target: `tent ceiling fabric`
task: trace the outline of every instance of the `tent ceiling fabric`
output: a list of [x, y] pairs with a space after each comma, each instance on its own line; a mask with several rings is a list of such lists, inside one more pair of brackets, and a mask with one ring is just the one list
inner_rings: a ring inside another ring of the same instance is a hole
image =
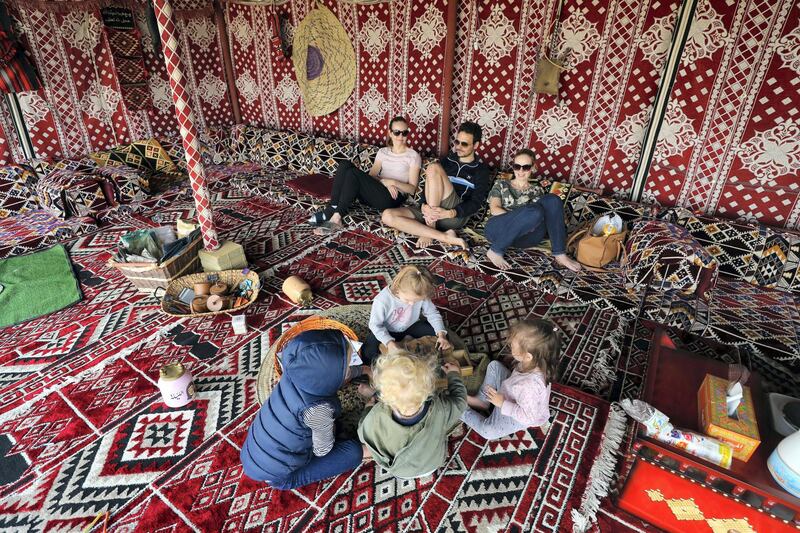
[[307, 112], [312, 116], [322, 116], [337, 110], [351, 95], [355, 86], [356, 76], [355, 50], [345, 29], [333, 13], [326, 7], [320, 4], [300, 22], [295, 33], [293, 43], [293, 61], [296, 76]]

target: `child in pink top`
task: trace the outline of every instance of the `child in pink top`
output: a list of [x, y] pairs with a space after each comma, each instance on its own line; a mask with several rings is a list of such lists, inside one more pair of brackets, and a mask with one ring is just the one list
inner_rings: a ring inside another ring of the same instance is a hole
[[[550, 415], [549, 407], [550, 385], [557, 369], [560, 346], [560, 340], [555, 326], [551, 321], [526, 319], [516, 323], [509, 329], [509, 341], [515, 363], [514, 371], [509, 371], [500, 361], [491, 361], [480, 392], [477, 396], [468, 396], [469, 409], [461, 416], [462, 421], [486, 439], [494, 439], [509, 435], [526, 428], [541, 426], [548, 422]], [[493, 410], [488, 417], [481, 413], [489, 410], [493, 405]]]

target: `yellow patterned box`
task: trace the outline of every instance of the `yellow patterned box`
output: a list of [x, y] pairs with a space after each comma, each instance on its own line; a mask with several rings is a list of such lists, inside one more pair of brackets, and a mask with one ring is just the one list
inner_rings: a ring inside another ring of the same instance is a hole
[[728, 384], [728, 380], [707, 373], [698, 392], [698, 402], [699, 424], [701, 429], [705, 434], [714, 437], [731, 445], [733, 449], [733, 458], [747, 462], [760, 444], [760, 439], [750, 387], [743, 387], [743, 396], [736, 412], [736, 418], [727, 416], [726, 401], [726, 391]]

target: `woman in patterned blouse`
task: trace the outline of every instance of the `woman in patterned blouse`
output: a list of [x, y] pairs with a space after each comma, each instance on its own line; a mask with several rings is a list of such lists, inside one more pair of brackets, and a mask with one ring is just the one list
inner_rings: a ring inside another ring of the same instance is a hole
[[521, 149], [515, 156], [512, 164], [514, 175], [512, 179], [497, 179], [488, 196], [490, 212], [492, 216], [486, 224], [485, 236], [492, 243], [486, 257], [502, 271], [511, 267], [503, 256], [508, 247], [525, 248], [534, 247], [549, 237], [552, 247], [552, 253], [556, 262], [572, 271], [578, 272], [582, 265], [566, 255], [566, 229], [564, 221], [563, 204], [559, 197], [545, 192], [539, 184], [530, 182], [534, 164], [534, 153], [528, 149]]

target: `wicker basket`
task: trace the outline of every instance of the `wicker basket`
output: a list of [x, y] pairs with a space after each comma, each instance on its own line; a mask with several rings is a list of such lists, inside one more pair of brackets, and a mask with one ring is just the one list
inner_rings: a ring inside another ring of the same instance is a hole
[[202, 239], [200, 236], [188, 244], [184, 250], [161, 264], [149, 263], [122, 263], [111, 260], [107, 261], [110, 266], [117, 269], [135, 286], [141, 291], [152, 292], [159, 288], [166, 288], [171, 281], [181, 276], [195, 272], [200, 268], [198, 252], [202, 243]]
[[351, 340], [358, 341], [356, 333], [348, 326], [338, 321], [317, 315], [314, 315], [296, 324], [288, 329], [280, 336], [271, 349], [275, 351], [276, 355], [274, 359], [274, 371], [277, 378], [281, 378], [282, 370], [277, 354], [280, 354], [287, 343], [294, 338], [305, 331], [318, 330], [325, 330], [336, 329], [340, 331]]
[[[191, 316], [208, 316], [223, 313], [234, 312], [245, 308], [251, 304], [257, 299], [261, 285], [259, 277], [256, 272], [251, 271], [246, 274], [241, 270], [227, 270], [210, 273], [199, 273], [187, 275], [174, 280], [170, 282], [161, 301], [161, 308], [163, 312], [169, 315], [182, 317]], [[193, 289], [195, 283], [206, 282], [210, 274], [218, 277], [218, 281], [224, 283], [230, 287], [235, 286], [245, 280], [251, 280], [253, 286], [252, 295], [245, 303], [238, 306], [225, 309], [218, 311], [210, 311], [199, 313], [177, 313], [170, 309], [167, 300], [171, 298], [177, 300], [180, 293], [184, 288]]]

